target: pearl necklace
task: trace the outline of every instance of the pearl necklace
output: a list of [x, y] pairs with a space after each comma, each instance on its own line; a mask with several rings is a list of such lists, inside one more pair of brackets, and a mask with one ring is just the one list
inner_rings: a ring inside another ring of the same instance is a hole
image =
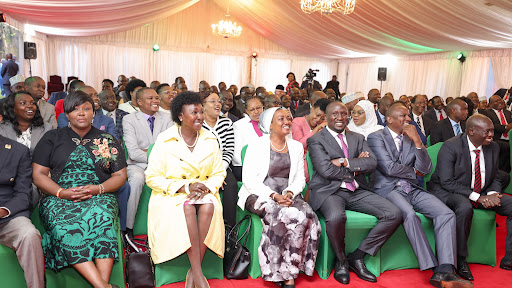
[[198, 141], [199, 132], [197, 131], [195, 142], [191, 146], [187, 144], [187, 143], [183, 137], [181, 133], [181, 126], [178, 130], [178, 132], [180, 136], [184, 141], [186, 145], [188, 148], [192, 148], [195, 147]]
[[277, 149], [273, 144], [271, 140], [270, 142], [271, 146], [276, 152], [280, 152], [284, 150], [287, 146], [287, 144], [285, 140], [285, 144], [282, 149]]

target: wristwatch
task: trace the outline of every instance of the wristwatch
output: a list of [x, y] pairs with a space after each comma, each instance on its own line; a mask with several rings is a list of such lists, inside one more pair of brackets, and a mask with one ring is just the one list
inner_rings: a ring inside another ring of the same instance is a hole
[[346, 158], [339, 158], [340, 165], [341, 163], [343, 166]]

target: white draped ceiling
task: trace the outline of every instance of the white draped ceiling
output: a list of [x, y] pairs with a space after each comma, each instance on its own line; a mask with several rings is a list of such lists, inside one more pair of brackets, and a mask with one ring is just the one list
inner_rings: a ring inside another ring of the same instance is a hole
[[[339, 58], [391, 53], [397, 55], [446, 51], [491, 49], [492, 48], [512, 48], [512, 1], [506, 0], [358, 0], [353, 14], [348, 15], [334, 14], [327, 16], [316, 13], [308, 15], [300, 11], [299, 0], [237, 0], [230, 3], [231, 15], [248, 28], [284, 47], [299, 54], [317, 57]], [[148, 24], [179, 12], [195, 4], [199, 0], [109, 0], [74, 0], [33, 0], [15, 1], [0, 1], [1, 10], [20, 22], [34, 24], [36, 30], [48, 34], [68, 36], [87, 36], [112, 33], [126, 30]], [[195, 23], [208, 29], [211, 23], [205, 23], [205, 19], [192, 18]], [[229, 0], [202, 0], [213, 1], [224, 10], [228, 4]]]

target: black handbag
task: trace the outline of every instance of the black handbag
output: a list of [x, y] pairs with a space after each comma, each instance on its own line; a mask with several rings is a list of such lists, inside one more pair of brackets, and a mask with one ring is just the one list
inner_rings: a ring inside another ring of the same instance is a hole
[[154, 266], [150, 254], [150, 250], [146, 240], [143, 244], [136, 242], [137, 240], [129, 238], [126, 234], [126, 268], [125, 272], [126, 276], [127, 287], [132, 288], [155, 288], [154, 271]]
[[[250, 229], [251, 225], [251, 217], [247, 215], [233, 227], [229, 231], [226, 236], [225, 243], [225, 250], [223, 264], [224, 270], [224, 274], [227, 279], [248, 279], [248, 269], [250, 262], [250, 258], [251, 256], [249, 250], [245, 247]], [[245, 220], [248, 220], [248, 225], [244, 233], [238, 238], [240, 226]], [[245, 237], [243, 244], [241, 244], [241, 240]]]

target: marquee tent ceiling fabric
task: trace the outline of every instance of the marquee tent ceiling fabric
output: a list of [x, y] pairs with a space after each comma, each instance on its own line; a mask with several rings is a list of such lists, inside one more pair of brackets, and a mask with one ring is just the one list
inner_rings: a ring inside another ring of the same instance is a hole
[[[299, 0], [231, 0], [230, 11], [233, 18], [243, 25], [244, 30], [248, 28], [286, 48], [297, 53], [310, 56], [331, 58], [358, 57], [390, 53], [396, 55], [405, 55], [445, 51], [474, 50], [500, 48], [512, 48], [512, 0], [357, 0], [354, 13], [349, 15], [333, 14], [328, 16], [317, 13], [307, 15], [300, 10]], [[89, 36], [116, 32], [135, 28], [172, 15], [195, 4], [199, 0], [182, 0], [166, 1], [162, 0], [98, 1], [47, 0], [0, 1], [0, 9], [18, 21], [35, 25], [36, 30], [49, 34], [69, 36]], [[213, 1], [224, 10], [229, 0], [201, 0]], [[201, 21], [201, 19], [191, 19], [191, 21]]]

